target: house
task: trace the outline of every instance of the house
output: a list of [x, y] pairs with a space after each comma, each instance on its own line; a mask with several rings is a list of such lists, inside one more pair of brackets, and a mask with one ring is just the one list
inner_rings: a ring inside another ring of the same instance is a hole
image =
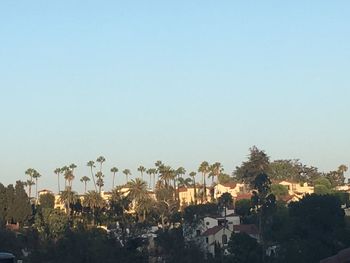
[[285, 181], [280, 181], [279, 184], [284, 186], [288, 189], [288, 193], [290, 196], [294, 196], [298, 198], [299, 199], [303, 198], [306, 194], [310, 194], [314, 193], [314, 187], [310, 186], [306, 183], [301, 183]]
[[218, 246], [223, 247], [227, 246], [229, 240], [233, 232], [224, 226], [216, 226], [214, 227], [209, 229], [202, 234], [203, 240], [204, 238], [203, 246], [206, 251], [214, 256], [215, 256], [215, 247]]
[[239, 193], [243, 193], [246, 192], [246, 187], [244, 184], [231, 182], [230, 183], [220, 184], [220, 183], [215, 186], [214, 192], [214, 196], [216, 199], [220, 197], [223, 193], [230, 193], [233, 198], [235, 199]]
[[236, 233], [244, 233], [248, 235], [253, 238], [257, 239], [259, 242], [259, 231], [255, 224], [243, 224], [241, 225], [237, 225], [233, 226], [233, 232]]

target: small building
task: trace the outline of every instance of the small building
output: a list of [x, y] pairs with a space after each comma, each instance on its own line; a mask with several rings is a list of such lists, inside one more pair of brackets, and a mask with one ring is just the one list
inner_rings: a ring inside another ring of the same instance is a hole
[[232, 234], [232, 231], [227, 228], [223, 226], [216, 226], [214, 227], [209, 229], [202, 234], [202, 236], [204, 240], [203, 245], [206, 251], [214, 256], [215, 256], [215, 247], [217, 246], [221, 246], [219, 247], [223, 248], [227, 245], [230, 238]]

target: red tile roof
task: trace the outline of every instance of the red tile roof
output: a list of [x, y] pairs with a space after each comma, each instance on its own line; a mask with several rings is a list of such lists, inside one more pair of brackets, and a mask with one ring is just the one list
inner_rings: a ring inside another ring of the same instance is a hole
[[201, 235], [206, 236], [214, 235], [224, 228], [223, 226], [216, 226], [207, 230]]
[[248, 224], [244, 225], [234, 225], [233, 227], [234, 232], [245, 233], [249, 235], [258, 235], [259, 233], [258, 228], [253, 224]]
[[251, 199], [252, 195], [251, 193], [238, 193], [236, 199], [236, 201], [244, 199]]
[[222, 186], [233, 189], [235, 188], [237, 184], [232, 182], [228, 183], [224, 183], [220, 185], [224, 185]]

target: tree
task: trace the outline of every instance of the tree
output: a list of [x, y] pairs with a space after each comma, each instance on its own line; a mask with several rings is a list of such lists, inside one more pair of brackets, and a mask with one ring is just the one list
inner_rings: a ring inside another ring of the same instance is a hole
[[143, 175], [145, 171], [146, 173], [146, 168], [145, 167], [141, 165], [141, 167], [140, 165], [138, 169], [136, 169], [140, 172], [141, 176], [142, 181], [143, 179]]
[[330, 182], [332, 186], [333, 187], [340, 186], [344, 184], [345, 178], [345, 173], [348, 169], [348, 167], [344, 165], [340, 165], [336, 171], [332, 171], [330, 172], [325, 175], [326, 177]]
[[233, 233], [228, 243], [228, 247], [227, 248], [228, 250], [231, 254], [230, 258], [231, 262], [243, 263], [244, 262], [252, 262], [257, 263], [261, 262], [262, 247], [259, 244], [256, 239], [255, 239], [244, 233]]
[[96, 162], [100, 163], [100, 171], [102, 174], [102, 168], [103, 164], [106, 160], [103, 156], [99, 156], [96, 161]]
[[209, 177], [212, 177], [212, 183], [214, 183], [214, 179], [216, 179], [216, 184], [218, 184], [219, 176], [223, 171], [223, 168], [221, 163], [220, 162], [216, 162], [210, 166], [210, 170]]
[[197, 204], [197, 199], [196, 186], [195, 176], [196, 178], [196, 172], [192, 172], [194, 171], [190, 172], [189, 176], [192, 178], [194, 190], [194, 203]]
[[41, 176], [41, 175], [38, 171], [34, 170], [32, 175], [32, 179], [33, 178], [35, 179], [36, 195], [36, 200], [38, 200], [38, 180]]
[[96, 186], [97, 184], [99, 191], [97, 192], [101, 193], [101, 190], [104, 185], [104, 182], [103, 177], [104, 177], [103, 173], [99, 171], [100, 172], [97, 172], [95, 176], [96, 176], [97, 180], [96, 181]]
[[271, 187], [271, 193], [275, 195], [278, 200], [279, 200], [284, 197], [288, 195], [288, 188], [286, 186], [279, 184], [272, 184]]
[[327, 178], [323, 177], [320, 177], [315, 180], [314, 181], [314, 193], [317, 194], [322, 195], [326, 194], [330, 194], [332, 191], [332, 187], [331, 183]]
[[207, 200], [206, 187], [206, 177], [210, 170], [210, 166], [208, 162], [204, 161], [199, 165], [198, 172], [202, 173], [202, 181], [203, 189], [202, 202]]
[[54, 172], [57, 176], [58, 190], [58, 195], [60, 192], [60, 179], [61, 169], [60, 168], [56, 168], [54, 171]]
[[39, 203], [42, 208], [46, 208], [53, 209], [55, 205], [55, 197], [54, 195], [50, 193], [45, 193], [47, 194], [41, 194], [39, 197]]
[[83, 176], [80, 180], [83, 184], [84, 182], [84, 193], [88, 192], [87, 191], [87, 184], [90, 180], [90, 178], [86, 176]]
[[250, 215], [251, 213], [252, 207], [252, 203], [250, 199], [243, 199], [236, 201], [235, 206], [235, 211], [237, 214], [243, 218], [244, 218]]
[[126, 185], [129, 189], [128, 193], [128, 197], [132, 200], [134, 200], [135, 204], [136, 210], [141, 211], [143, 215], [143, 219], [145, 219], [147, 210], [148, 208], [146, 203], [151, 201], [147, 191], [147, 183], [138, 178], [134, 179], [136, 180], [132, 180]]
[[31, 168], [28, 168], [25, 172], [26, 175], [29, 176], [29, 180], [27, 181], [28, 189], [28, 195], [30, 199], [31, 197], [31, 188], [33, 184], [34, 186], [33, 177], [34, 172], [35, 174], [35, 169]]
[[95, 166], [95, 165], [94, 161], [89, 161], [87, 164], [88, 167], [90, 167], [91, 176], [94, 186], [96, 192], [97, 192], [97, 188], [94, 176], [93, 169]]
[[124, 175], [125, 173], [126, 179], [126, 185], [128, 182], [128, 176], [132, 175], [131, 174], [130, 170], [128, 169], [124, 169], [126, 170], [123, 170]]
[[234, 174], [237, 180], [242, 181], [252, 186], [253, 182], [257, 176], [259, 174], [268, 172], [269, 166], [269, 158], [265, 152], [261, 150], [260, 150], [255, 146], [253, 146], [250, 150], [250, 154], [248, 158], [248, 161], [243, 162], [240, 167], [236, 167]]
[[83, 204], [84, 206], [90, 208], [92, 212], [92, 217], [93, 219], [92, 224], [95, 225], [95, 223], [97, 216], [98, 210], [104, 207], [105, 206], [105, 202], [99, 193], [95, 191], [89, 191], [84, 195]]
[[60, 196], [59, 198], [60, 202], [64, 203], [65, 205], [66, 210], [69, 217], [70, 217], [71, 213], [71, 206], [75, 203], [77, 202], [78, 198], [77, 193], [71, 190], [70, 186], [66, 187], [66, 190], [62, 191]]
[[112, 189], [114, 189], [115, 185], [115, 176], [117, 172], [118, 174], [119, 169], [116, 167], [112, 167], [114, 168], [110, 168], [112, 169], [110, 170], [113, 175], [112, 185]]

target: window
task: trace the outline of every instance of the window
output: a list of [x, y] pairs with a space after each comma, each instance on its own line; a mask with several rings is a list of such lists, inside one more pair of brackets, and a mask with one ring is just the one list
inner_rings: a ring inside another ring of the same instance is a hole
[[196, 230], [196, 235], [197, 237], [200, 236], [201, 232], [200, 230]]
[[208, 227], [210, 223], [208, 222], [206, 222], [206, 224]]
[[206, 238], [206, 242], [208, 245], [209, 241], [209, 238], [207, 236]]
[[222, 237], [222, 242], [223, 244], [227, 244], [227, 235], [224, 234]]

